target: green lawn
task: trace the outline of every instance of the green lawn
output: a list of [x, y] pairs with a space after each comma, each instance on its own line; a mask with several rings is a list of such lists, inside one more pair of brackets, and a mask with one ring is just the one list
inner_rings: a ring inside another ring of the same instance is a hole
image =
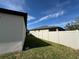
[[[56, 43], [45, 41], [42, 40], [35, 37], [31, 35], [28, 35], [28, 36], [25, 43], [27, 43], [23, 46], [26, 47], [24, 49], [28, 49], [22, 52], [11, 53], [5, 54], [0, 56], [0, 59], [79, 59], [79, 55], [78, 57], [79, 52], [78, 54], [74, 49], [61, 45]], [[29, 48], [27, 48], [27, 47], [28, 47]]]

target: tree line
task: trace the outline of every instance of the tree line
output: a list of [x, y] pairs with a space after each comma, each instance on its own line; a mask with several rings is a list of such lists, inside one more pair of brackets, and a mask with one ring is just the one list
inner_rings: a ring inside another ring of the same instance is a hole
[[65, 29], [68, 30], [79, 30], [79, 16], [75, 18], [74, 21], [70, 22], [72, 23], [68, 23], [65, 25]]

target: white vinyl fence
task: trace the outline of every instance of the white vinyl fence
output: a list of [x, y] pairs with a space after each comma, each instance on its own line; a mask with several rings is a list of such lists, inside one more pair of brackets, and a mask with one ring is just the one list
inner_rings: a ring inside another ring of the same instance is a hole
[[76, 49], [79, 49], [79, 31], [74, 30], [76, 31], [55, 31], [41, 30], [37, 30], [35, 31], [30, 31], [30, 33], [39, 38], [53, 42], [65, 45], [66, 46]]

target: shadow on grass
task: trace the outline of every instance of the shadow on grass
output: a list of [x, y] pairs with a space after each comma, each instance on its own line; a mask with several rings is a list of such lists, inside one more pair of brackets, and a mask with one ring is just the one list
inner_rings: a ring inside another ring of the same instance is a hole
[[45, 42], [42, 40], [36, 37], [31, 34], [30, 34], [26, 36], [23, 48], [23, 51], [29, 49], [33, 48], [42, 47], [50, 45], [49, 43]]

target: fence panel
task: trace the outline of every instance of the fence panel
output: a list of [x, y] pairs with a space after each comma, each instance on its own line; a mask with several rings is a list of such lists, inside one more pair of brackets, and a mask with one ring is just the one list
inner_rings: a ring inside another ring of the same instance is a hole
[[[69, 47], [76, 48], [74, 49], [79, 49], [79, 31], [54, 31], [50, 32], [47, 30], [42, 30], [39, 32], [40, 31], [34, 32], [32, 34], [37, 37], [42, 39], [50, 41], [61, 44], [65, 45]], [[35, 35], [35, 34], [36, 34], [37, 35]]]

